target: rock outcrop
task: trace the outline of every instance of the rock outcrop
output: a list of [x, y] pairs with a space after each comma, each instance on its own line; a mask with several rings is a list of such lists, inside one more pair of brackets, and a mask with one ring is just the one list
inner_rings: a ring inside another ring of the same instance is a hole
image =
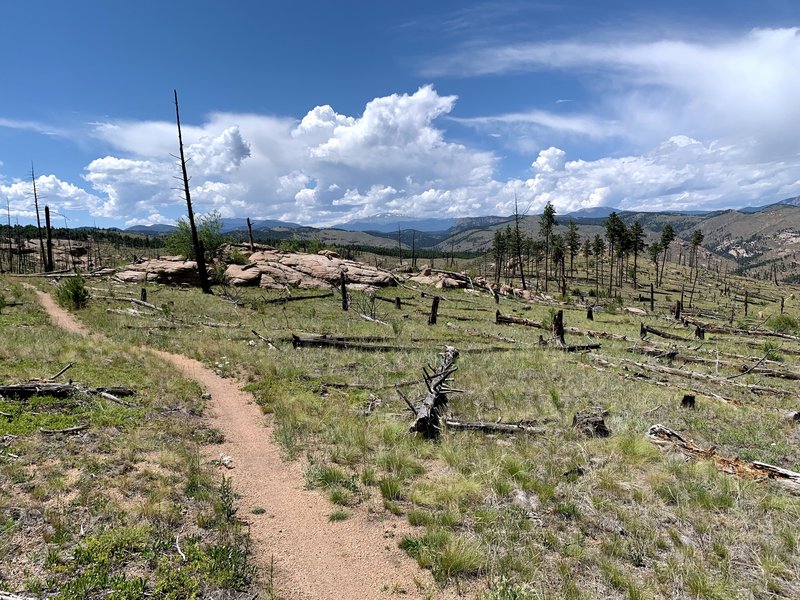
[[[346, 273], [348, 285], [354, 288], [395, 286], [398, 280], [390, 272], [355, 261], [343, 259], [335, 252], [323, 251], [318, 254], [308, 254], [292, 252], [285, 252], [262, 246], [256, 253], [243, 252], [241, 247], [236, 248], [248, 261], [245, 265], [229, 264], [225, 270], [225, 276], [229, 284], [236, 286], [260, 286], [264, 288], [282, 289], [288, 286], [304, 289], [319, 288], [328, 288], [339, 284], [342, 272]], [[182, 284], [199, 285], [196, 262], [185, 260], [181, 257], [163, 257], [156, 260], [148, 260], [128, 265], [114, 275], [117, 279], [126, 282], [150, 282], [168, 284]]]
[[181, 257], [172, 257], [166, 256], [159, 259], [152, 259], [130, 264], [115, 274], [116, 279], [125, 282], [136, 283], [145, 281], [154, 283], [199, 285], [199, 278], [196, 261], [186, 261]]

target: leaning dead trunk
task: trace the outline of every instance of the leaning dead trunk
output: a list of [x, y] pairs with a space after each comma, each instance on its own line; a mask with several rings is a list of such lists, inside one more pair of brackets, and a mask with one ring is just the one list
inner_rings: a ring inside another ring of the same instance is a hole
[[176, 119], [178, 131], [180, 158], [184, 188], [185, 197], [187, 204], [188, 221], [190, 226], [193, 248], [197, 264], [201, 287], [202, 291], [207, 294], [211, 294], [211, 288], [208, 278], [203, 246], [199, 239], [195, 223], [189, 187], [189, 180], [183, 146], [178, 103], [177, 91], [174, 89], [174, 98], [176, 110]]

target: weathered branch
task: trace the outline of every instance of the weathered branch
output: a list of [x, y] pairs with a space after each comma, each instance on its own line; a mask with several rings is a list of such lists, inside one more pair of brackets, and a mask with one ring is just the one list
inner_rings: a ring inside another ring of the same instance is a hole
[[471, 422], [467, 421], [462, 421], [450, 418], [445, 418], [444, 423], [448, 428], [456, 430], [461, 430], [480, 431], [486, 433], [502, 433], [511, 434], [522, 433], [532, 435], [540, 435], [546, 433], [546, 429], [541, 427], [535, 427], [528, 422], [522, 421], [515, 423], [508, 423], [475, 421]]
[[737, 458], [731, 458], [717, 455], [715, 447], [703, 449], [690, 440], [686, 439], [676, 432], [656, 423], [648, 429], [648, 439], [653, 443], [659, 446], [671, 446], [677, 448], [688, 457], [695, 459], [707, 459], [713, 461], [720, 470], [726, 473], [749, 479], [772, 479], [785, 485], [796, 493], [800, 493], [800, 473], [784, 469], [767, 463], [743, 461]]
[[41, 433], [50, 435], [59, 434], [71, 434], [80, 432], [88, 428], [90, 426], [87, 424], [80, 425], [68, 428], [55, 430], [53, 429], [48, 429], [40, 428], [39, 431]]

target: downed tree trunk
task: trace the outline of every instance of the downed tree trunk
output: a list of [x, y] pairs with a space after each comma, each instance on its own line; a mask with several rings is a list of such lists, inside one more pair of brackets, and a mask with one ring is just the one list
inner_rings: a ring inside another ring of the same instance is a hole
[[640, 338], [643, 339], [649, 334], [652, 334], [662, 338], [675, 340], [680, 341], [690, 341], [690, 339], [685, 337], [674, 334], [668, 333], [644, 324], [645, 323], [640, 323]]
[[445, 418], [444, 423], [449, 429], [461, 430], [480, 431], [486, 433], [508, 433], [512, 434], [519, 433], [523, 433], [533, 435], [538, 435], [546, 433], [546, 429], [541, 427], [535, 427], [528, 422], [522, 421], [515, 423], [507, 423], [476, 421], [472, 422], [458, 420], [450, 418]]
[[633, 365], [643, 370], [694, 379], [704, 380], [709, 382], [720, 383], [738, 388], [745, 389], [757, 394], [761, 393], [785, 396], [794, 395], [794, 392], [784, 389], [752, 384], [741, 384], [724, 377], [715, 376], [695, 371], [685, 371], [680, 369], [657, 365], [642, 363], [625, 359], [619, 359], [621, 362]]
[[56, 434], [72, 434], [82, 432], [90, 426], [87, 424], [80, 425], [68, 428], [55, 430], [53, 429], [47, 429], [41, 428], [39, 429], [40, 433], [53, 435]]
[[271, 299], [266, 299], [259, 301], [264, 304], [284, 304], [289, 302], [307, 300], [320, 299], [333, 297], [333, 292], [329, 292], [329, 293], [313, 295], [294, 296], [288, 297], [282, 297]]
[[[579, 335], [591, 338], [612, 339], [612, 340], [629, 341], [627, 336], [592, 330], [584, 330], [573, 327], [564, 327], [565, 332], [575, 335]], [[513, 324], [542, 329], [546, 329], [543, 323], [539, 321], [508, 315], [502, 315], [500, 311], [496, 311], [496, 324]]]
[[752, 336], [773, 337], [796, 341], [800, 340], [799, 336], [782, 333], [769, 330], [755, 328], [751, 329], [743, 329], [730, 326], [721, 325], [706, 323], [690, 317], [684, 317], [683, 322], [700, 327], [707, 332], [718, 333], [722, 333], [734, 335]]
[[737, 458], [731, 458], [717, 455], [714, 445], [708, 449], [703, 449], [690, 440], [684, 438], [676, 432], [660, 424], [654, 424], [648, 430], [648, 439], [653, 443], [661, 447], [670, 446], [677, 448], [686, 456], [696, 459], [708, 459], [713, 461], [721, 471], [744, 478], [757, 479], [769, 478], [783, 484], [796, 493], [800, 493], [800, 473], [787, 470], [767, 463], [743, 461]]
[[294, 348], [325, 348], [348, 349], [354, 349], [362, 351], [373, 351], [382, 352], [402, 350], [405, 349], [398, 346], [391, 346], [368, 344], [359, 343], [325, 336], [313, 337], [302, 337], [292, 334], [292, 344]]
[[136, 393], [134, 389], [123, 387], [109, 387], [87, 388], [72, 384], [64, 384], [48, 382], [27, 382], [27, 383], [4, 385], [0, 387], [0, 396], [4, 396], [15, 397], [21, 399], [25, 399], [36, 396], [50, 396], [58, 398], [64, 398], [82, 393], [100, 395], [107, 394], [117, 396], [131, 396]]
[[458, 355], [458, 349], [447, 345], [441, 355], [439, 367], [433, 373], [428, 374], [427, 370], [423, 369], [424, 377], [428, 392], [419, 405], [415, 410], [415, 419], [409, 429], [410, 433], [418, 432], [428, 439], [435, 439], [439, 437], [441, 429], [440, 424], [441, 416], [447, 404], [447, 394], [455, 391], [447, 385], [447, 381], [457, 368], [454, 362]]

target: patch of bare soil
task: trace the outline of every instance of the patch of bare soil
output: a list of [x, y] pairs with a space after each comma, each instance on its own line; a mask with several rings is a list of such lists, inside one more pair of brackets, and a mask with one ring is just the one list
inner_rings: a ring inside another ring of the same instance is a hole
[[[251, 395], [240, 390], [234, 381], [222, 378], [199, 362], [181, 355], [150, 349], [153, 353], [172, 364], [187, 377], [196, 380], [210, 396], [210, 426], [218, 428], [224, 435], [225, 443], [208, 447], [209, 458], [218, 458], [219, 451], [231, 457], [233, 469], [225, 473], [232, 477], [235, 490], [240, 496], [239, 515], [249, 521], [254, 557], [264, 585], [273, 580], [276, 597], [288, 600], [344, 599], [365, 600], [399, 596], [407, 598], [455, 598], [455, 591], [438, 589], [429, 572], [422, 569], [397, 547], [400, 531], [408, 527], [399, 520], [384, 514], [370, 515], [366, 509], [351, 510], [348, 520], [331, 522], [328, 517], [335, 507], [317, 492], [303, 489], [302, 463], [285, 463], [271, 440], [272, 431]], [[86, 336], [92, 334], [70, 314], [58, 306], [47, 293], [37, 292], [39, 300], [57, 326]], [[262, 507], [266, 511], [261, 515], [249, 514], [252, 507]]]

